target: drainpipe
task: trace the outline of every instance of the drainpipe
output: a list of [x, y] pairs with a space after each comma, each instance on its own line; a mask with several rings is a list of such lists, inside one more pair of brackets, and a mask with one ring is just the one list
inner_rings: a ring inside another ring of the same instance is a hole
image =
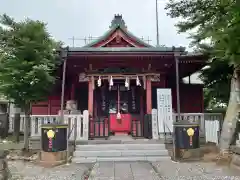
[[[180, 97], [179, 88], [180, 90], [179, 85], [179, 52], [178, 54], [174, 54], [175, 62], [176, 78], [176, 88], [177, 104], [177, 113], [178, 115], [176, 117], [176, 123], [179, 119], [180, 121]], [[175, 133], [175, 128], [173, 125], [173, 136], [172, 134], [173, 142], [173, 160], [176, 160], [177, 158], [177, 153], [178, 155], [175, 143], [175, 138], [176, 140]]]
[[64, 115], [63, 111], [64, 107], [64, 102], [65, 90], [65, 86], [66, 72], [66, 68], [68, 53], [69, 47], [65, 47], [67, 48], [62, 48], [61, 51], [61, 56], [63, 61], [63, 65], [62, 80], [61, 95], [61, 112], [60, 116], [61, 120], [60, 119], [61, 123], [64, 123]]
[[155, 4], [156, 2], [155, 7], [156, 5], [156, 33], [157, 43], [157, 47], [159, 47], [159, 27], [158, 14], [158, 0], [156, 0]]
[[[64, 102], [65, 88], [66, 72], [66, 68], [68, 53], [69, 49], [68, 45], [66, 48], [62, 48], [61, 51], [61, 55], [63, 62], [63, 67], [62, 78], [62, 82], [61, 99], [61, 112], [60, 116], [61, 120], [60, 119], [61, 123], [64, 123], [64, 115], [63, 111], [64, 107]], [[66, 164], [69, 165], [69, 139], [68, 135], [69, 137], [69, 132], [71, 132], [69, 128], [70, 127], [69, 125], [69, 121], [68, 123], [67, 133], [66, 137], [67, 139], [66, 160]]]
[[176, 56], [175, 54], [175, 61], [176, 75], [176, 89], [177, 103], [177, 113], [179, 118], [180, 116], [180, 95], [179, 90], [180, 92], [179, 88], [180, 90], [179, 85], [179, 56]]

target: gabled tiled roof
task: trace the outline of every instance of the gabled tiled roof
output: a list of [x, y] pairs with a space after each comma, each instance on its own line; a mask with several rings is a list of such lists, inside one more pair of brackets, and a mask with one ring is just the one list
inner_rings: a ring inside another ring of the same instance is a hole
[[126, 26], [124, 20], [123, 20], [121, 15], [115, 15], [115, 16], [111, 23], [110, 29], [103, 35], [97, 39], [90, 43], [82, 47], [91, 47], [95, 45], [108, 38], [111, 34], [119, 29], [120, 30], [130, 38], [137, 42], [137, 43], [141, 44], [146, 47], [154, 47], [149, 44], [145, 43], [144, 41], [137, 37], [129, 31], [128, 31]]

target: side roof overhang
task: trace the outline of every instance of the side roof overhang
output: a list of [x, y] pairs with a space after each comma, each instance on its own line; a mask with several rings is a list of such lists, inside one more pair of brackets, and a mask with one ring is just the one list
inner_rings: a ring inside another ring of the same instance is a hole
[[95, 47], [70, 47], [69, 50], [69, 54], [74, 53], [96, 53], [113, 53], [111, 54], [118, 53], [123, 53], [121, 54], [130, 53], [134, 54], [141, 53], [159, 53], [163, 54], [168, 53], [175, 54], [173, 53], [185, 54], [185, 48], [183, 47], [143, 47], [139, 48], [133, 47]]

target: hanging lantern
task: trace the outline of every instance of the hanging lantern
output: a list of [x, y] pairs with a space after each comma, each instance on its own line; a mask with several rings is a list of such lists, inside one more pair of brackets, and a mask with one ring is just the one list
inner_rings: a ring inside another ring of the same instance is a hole
[[99, 75], [99, 78], [97, 82], [98, 87], [101, 87], [101, 77]]
[[137, 75], [136, 82], [136, 86], [141, 86], [141, 83]]

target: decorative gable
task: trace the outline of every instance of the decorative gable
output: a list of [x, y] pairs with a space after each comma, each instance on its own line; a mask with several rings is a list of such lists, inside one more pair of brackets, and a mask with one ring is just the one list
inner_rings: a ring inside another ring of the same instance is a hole
[[123, 38], [119, 36], [116, 37], [112, 39], [112, 40], [101, 46], [102, 47], [137, 47], [136, 45], [132, 44], [131, 44]]
[[125, 22], [122, 18], [122, 15], [115, 15], [113, 20], [112, 21], [110, 26], [110, 30], [104, 35], [95, 41], [85, 46], [86, 47], [135, 47], [139, 48], [144, 47], [153, 47], [142, 40], [138, 38], [128, 31]]
[[119, 28], [117, 29], [106, 39], [100, 43], [99, 42], [98, 46], [94, 46], [96, 47], [146, 47], [141, 44], [136, 42], [126, 35], [121, 29], [122, 28]]

